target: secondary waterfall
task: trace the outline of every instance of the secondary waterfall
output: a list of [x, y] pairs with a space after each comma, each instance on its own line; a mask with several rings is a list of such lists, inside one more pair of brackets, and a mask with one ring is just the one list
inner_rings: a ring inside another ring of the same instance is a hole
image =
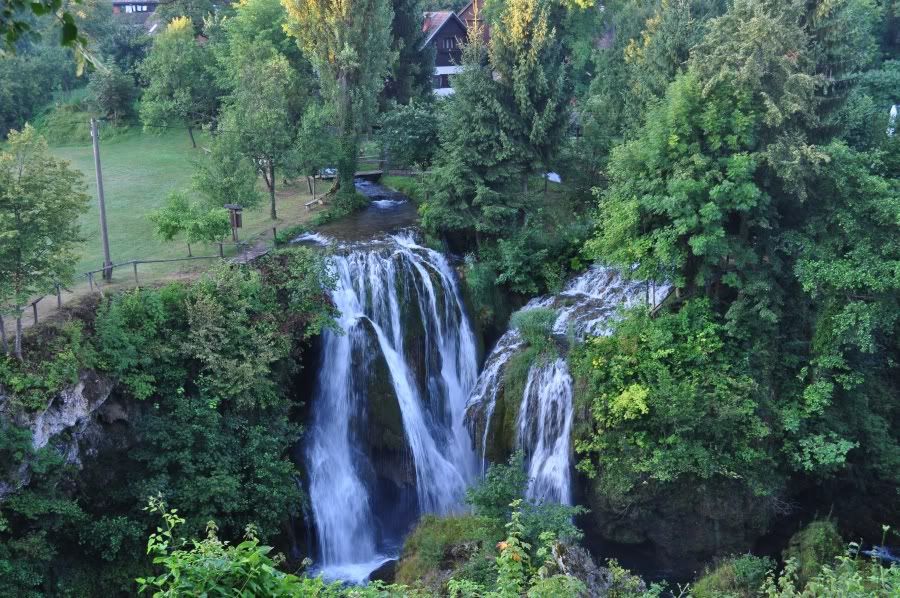
[[447, 513], [461, 506], [466, 487], [475, 477], [476, 459], [464, 422], [465, 402], [477, 378], [477, 346], [453, 269], [441, 254], [418, 245], [410, 234], [398, 234], [367, 243], [338, 248], [331, 260], [338, 283], [331, 296], [339, 312], [338, 330], [324, 333], [320, 370], [312, 402], [313, 418], [305, 453], [309, 475], [309, 492], [319, 548], [321, 572], [327, 577], [360, 581], [398, 549], [397, 542], [419, 512]]
[[[510, 399], [519, 401], [516, 429], [516, 443], [524, 451], [529, 477], [528, 498], [536, 502], [550, 501], [571, 505], [571, 433], [573, 414], [573, 386], [566, 360], [560, 357], [534, 363], [530, 368], [522, 397]], [[607, 333], [610, 320], [620, 306], [642, 300], [654, 305], [665, 296], [668, 288], [657, 288], [645, 283], [626, 282], [613, 270], [599, 266], [595, 266], [570, 282], [560, 294], [533, 299], [523, 309], [547, 308], [555, 310], [557, 315], [553, 325], [553, 334], [571, 342], [581, 340], [588, 335], [601, 335]], [[505, 365], [525, 345], [518, 332], [512, 328], [503, 335], [490, 355], [468, 401], [467, 418], [475, 440], [479, 442], [483, 468], [487, 461], [488, 443], [498, 397], [502, 391]]]

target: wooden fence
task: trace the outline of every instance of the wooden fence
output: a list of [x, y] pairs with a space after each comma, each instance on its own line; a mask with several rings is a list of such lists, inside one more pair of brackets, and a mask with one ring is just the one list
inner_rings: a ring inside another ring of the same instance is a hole
[[[117, 271], [127, 271], [127, 279], [116, 284], [117, 291], [141, 286], [140, 266], [150, 264], [181, 263], [205, 260], [226, 260], [226, 247], [236, 247], [236, 255], [229, 258], [235, 263], [246, 263], [266, 253], [277, 245], [277, 229], [273, 226], [271, 239], [267, 238], [268, 231], [245, 240], [236, 242], [218, 242], [213, 244], [218, 250], [216, 255], [209, 255], [162, 259], [139, 259], [113, 264], [108, 267], [111, 277]], [[55, 306], [50, 308], [51, 312], [63, 308], [63, 291], [75, 298], [83, 294], [57, 283], [46, 293], [27, 303], [22, 316], [24, 329], [40, 322], [39, 305], [46, 299], [55, 300]], [[106, 268], [100, 268], [76, 275], [72, 287], [85, 286], [88, 294], [97, 293], [104, 296], [104, 286], [109, 286], [109, 282], [102, 277]], [[17, 327], [5, 325], [11, 318], [4, 321], [4, 317], [0, 314], [0, 324], [4, 329], [8, 340], [15, 337]], [[44, 310], [44, 317], [48, 316], [47, 310]]]

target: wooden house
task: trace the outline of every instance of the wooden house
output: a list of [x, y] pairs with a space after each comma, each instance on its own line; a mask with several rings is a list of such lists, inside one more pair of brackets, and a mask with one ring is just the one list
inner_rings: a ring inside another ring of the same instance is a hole
[[451, 79], [452, 75], [459, 72], [462, 58], [461, 46], [467, 38], [467, 31], [464, 22], [452, 11], [425, 12], [423, 23], [423, 30], [425, 37], [421, 49], [431, 45], [435, 47], [435, 68], [433, 89], [436, 95], [448, 95], [453, 93]]

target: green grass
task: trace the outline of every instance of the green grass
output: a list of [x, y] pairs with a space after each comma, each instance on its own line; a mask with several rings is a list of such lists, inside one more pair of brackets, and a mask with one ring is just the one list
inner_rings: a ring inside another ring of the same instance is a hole
[[381, 178], [380, 183], [385, 186], [403, 194], [420, 204], [424, 201], [424, 191], [422, 181], [417, 177], [390, 175], [386, 175]]
[[[202, 156], [203, 136], [198, 137], [199, 149], [193, 149], [186, 131], [179, 130], [167, 131], [162, 134], [145, 133], [136, 128], [105, 139], [101, 131], [101, 154], [111, 257], [114, 264], [137, 259], [167, 259], [187, 256], [186, 245], [179, 241], [166, 243], [155, 236], [148, 214], [162, 205], [169, 192], [180, 189], [189, 190], [194, 160]], [[102, 250], [99, 229], [99, 215], [91, 143], [51, 148], [54, 154], [71, 162], [74, 168], [83, 173], [91, 200], [89, 211], [79, 218], [84, 241], [82, 256], [76, 266], [76, 272], [84, 272], [102, 267]], [[245, 213], [240, 235], [242, 240], [270, 232], [273, 226], [283, 228], [308, 219], [313, 214], [304, 209], [303, 203], [309, 199], [305, 183], [299, 182], [295, 186], [279, 190], [277, 196], [279, 219], [274, 222], [268, 217], [268, 197], [259, 208]], [[160, 276], [203, 268], [206, 261], [140, 266], [141, 275]], [[193, 247], [193, 255], [214, 255], [218, 252], [215, 246]], [[130, 270], [116, 272], [116, 278], [130, 276]]]

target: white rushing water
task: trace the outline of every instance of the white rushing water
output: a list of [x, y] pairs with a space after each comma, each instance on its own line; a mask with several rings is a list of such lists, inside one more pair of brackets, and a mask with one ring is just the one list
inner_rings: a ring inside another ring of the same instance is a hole
[[[517, 440], [525, 455], [529, 481], [527, 497], [534, 502], [550, 501], [565, 504], [572, 503], [571, 482], [572, 460], [570, 443], [573, 414], [573, 389], [572, 380], [565, 358], [552, 358], [531, 365], [519, 409]], [[533, 299], [523, 309], [547, 308], [557, 311], [552, 333], [578, 342], [589, 335], [607, 334], [611, 320], [620, 306], [644, 301], [656, 306], [664, 297], [669, 288], [622, 280], [615, 270], [594, 266], [570, 282], [560, 294]], [[518, 332], [511, 328], [501, 338], [487, 359], [485, 368], [470, 395], [467, 410], [480, 412], [484, 425], [480, 440], [482, 462], [486, 463], [488, 432], [507, 362], [524, 345]]]
[[[320, 571], [328, 578], [361, 581], [386, 558], [378, 535], [392, 524], [381, 520], [375, 505], [373, 471], [355, 424], [370, 408], [368, 393], [374, 351], [383, 358], [400, 411], [405, 439], [414, 466], [416, 499], [419, 512], [445, 513], [460, 507], [465, 489], [475, 476], [476, 461], [464, 423], [465, 403], [477, 377], [477, 347], [453, 270], [441, 254], [418, 245], [411, 236], [398, 235], [350, 249], [331, 258], [338, 284], [331, 297], [340, 313], [338, 324], [341, 332], [327, 331], [324, 335], [322, 361], [312, 405], [314, 417], [306, 452], [312, 509], [321, 555]], [[425, 376], [417, 376], [407, 359], [405, 339], [423, 339]], [[422, 330], [407, 330], [407, 322], [418, 322]]]

